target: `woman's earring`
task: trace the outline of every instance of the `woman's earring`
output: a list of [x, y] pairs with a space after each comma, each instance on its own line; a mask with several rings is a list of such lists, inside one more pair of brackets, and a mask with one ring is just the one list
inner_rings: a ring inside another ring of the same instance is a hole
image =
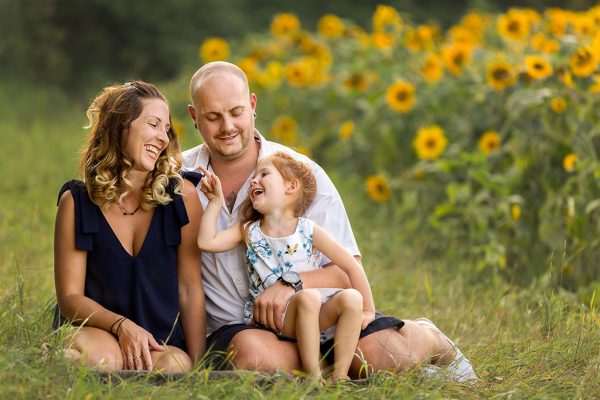
[[256, 112], [253, 112], [253, 117], [256, 118], [257, 116]]
[[198, 129], [197, 122], [194, 122], [194, 125], [195, 129]]

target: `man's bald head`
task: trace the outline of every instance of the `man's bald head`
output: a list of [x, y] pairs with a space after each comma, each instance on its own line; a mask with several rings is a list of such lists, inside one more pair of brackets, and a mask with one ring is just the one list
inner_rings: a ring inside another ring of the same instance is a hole
[[198, 91], [202, 88], [203, 84], [209, 80], [216, 77], [232, 76], [238, 78], [243, 83], [247, 93], [249, 96], [249, 87], [247, 78], [244, 72], [237, 66], [231, 63], [223, 61], [214, 61], [216, 62], [211, 62], [204, 65], [195, 72], [191, 79], [189, 89], [192, 102], [195, 106]]

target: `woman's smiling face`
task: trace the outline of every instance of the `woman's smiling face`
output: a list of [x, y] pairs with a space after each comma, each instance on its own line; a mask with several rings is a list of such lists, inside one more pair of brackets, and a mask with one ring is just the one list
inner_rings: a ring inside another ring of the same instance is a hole
[[142, 111], [138, 117], [132, 121], [126, 133], [126, 141], [124, 147], [124, 153], [133, 163], [133, 169], [143, 171], [150, 172], [154, 170], [156, 162], [161, 154], [167, 147], [169, 143], [169, 138], [167, 133], [170, 128], [169, 109], [165, 101], [157, 98], [150, 99], [142, 99]]

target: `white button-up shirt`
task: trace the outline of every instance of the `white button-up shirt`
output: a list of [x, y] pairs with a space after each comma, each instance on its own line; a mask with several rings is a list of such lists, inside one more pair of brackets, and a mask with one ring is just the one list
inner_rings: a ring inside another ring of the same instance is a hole
[[[241, 245], [232, 250], [220, 253], [203, 252], [201, 257], [203, 286], [206, 298], [207, 326], [207, 334], [211, 333], [222, 326], [244, 322], [243, 311], [249, 292], [249, 285], [245, 262], [245, 248]], [[285, 146], [266, 140], [256, 131], [256, 139], [260, 142], [259, 159], [278, 151], [284, 151], [310, 165], [317, 182], [317, 194], [312, 204], [307, 211], [306, 217], [314, 221], [355, 256], [360, 255], [342, 200], [331, 180], [320, 166], [307, 157]], [[241, 221], [240, 207], [247, 197], [253, 173], [247, 179], [238, 193], [231, 214], [224, 203], [217, 221], [217, 232], [226, 229]], [[199, 166], [209, 167], [209, 154], [205, 143], [182, 152], [184, 170], [199, 172]], [[209, 199], [197, 188], [202, 207], [206, 208]], [[331, 262], [323, 256], [323, 265]]]

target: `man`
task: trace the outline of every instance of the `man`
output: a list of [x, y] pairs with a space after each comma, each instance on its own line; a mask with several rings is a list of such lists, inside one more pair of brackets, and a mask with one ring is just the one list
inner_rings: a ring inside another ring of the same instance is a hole
[[[225, 229], [240, 220], [239, 207], [247, 197], [248, 188], [258, 159], [279, 150], [286, 151], [310, 164], [317, 179], [318, 193], [306, 216], [315, 221], [360, 260], [360, 255], [342, 201], [333, 184], [326, 174], [316, 163], [286, 147], [266, 140], [254, 128], [257, 103], [257, 96], [250, 92], [246, 76], [237, 66], [224, 62], [213, 62], [203, 66], [193, 76], [190, 83], [191, 105], [187, 106], [189, 113], [205, 143], [183, 153], [185, 171], [198, 171], [202, 165], [220, 177], [226, 202], [219, 217], [218, 230]], [[295, 343], [279, 339], [272, 331], [281, 329], [281, 316], [289, 299], [298, 287], [298, 279], [304, 288], [321, 287], [349, 287], [348, 279], [340, 269], [331, 263], [318, 271], [306, 272], [288, 282], [281, 281], [266, 289], [256, 300], [254, 314], [257, 323], [271, 330], [243, 324], [243, 308], [248, 296], [248, 281], [243, 250], [241, 246], [235, 250], [216, 254], [202, 253], [202, 275], [206, 298], [208, 343], [206, 348], [229, 353], [236, 368], [272, 372], [279, 370], [301, 370], [300, 358]], [[449, 373], [456, 379], [475, 377], [471, 366], [450, 341], [429, 320], [400, 321], [392, 317], [379, 317], [362, 332], [357, 351], [369, 366], [368, 371], [389, 370], [400, 370], [431, 361], [441, 364], [453, 363]], [[355, 357], [350, 372], [351, 376], [358, 377], [366, 372], [359, 357]], [[198, 190], [203, 207], [207, 205], [208, 199]]]

